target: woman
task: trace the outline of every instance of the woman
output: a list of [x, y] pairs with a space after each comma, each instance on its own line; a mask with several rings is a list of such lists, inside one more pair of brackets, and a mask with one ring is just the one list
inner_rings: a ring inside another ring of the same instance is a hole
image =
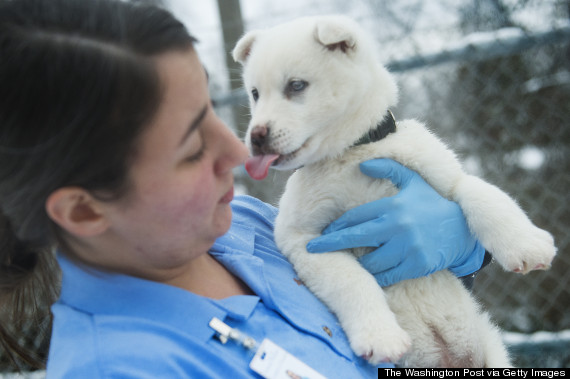
[[[248, 157], [245, 147], [214, 114], [208, 91], [206, 74], [193, 47], [194, 40], [168, 12], [152, 7], [105, 0], [13, 0], [0, 3], [0, 216], [0, 249], [3, 306], [11, 307], [25, 300], [31, 289], [45, 297], [58, 291], [53, 252], [63, 273], [60, 297], [52, 309], [54, 320], [47, 370], [49, 378], [254, 377], [249, 365], [254, 344], [268, 338], [326, 377], [376, 377], [376, 369], [353, 354], [333, 315], [297, 280], [289, 263], [277, 252], [271, 230], [277, 210], [248, 196], [233, 200], [233, 169]], [[413, 223], [391, 229], [417, 247], [417, 241], [436, 246], [442, 242], [428, 227], [455, 218], [451, 233], [461, 246], [436, 262], [429, 262], [425, 250], [401, 248], [401, 267], [387, 268], [378, 263], [381, 247], [364, 262], [383, 284], [451, 267], [459, 274], [469, 274], [480, 267], [482, 250], [470, 235], [457, 205], [441, 199], [421, 178], [393, 162], [376, 162], [377, 175], [391, 178], [403, 187], [399, 196], [423, 199], [424, 206], [438, 205], [426, 215], [417, 215], [407, 208], [395, 207], [391, 219], [410, 219]], [[252, 338], [224, 344], [224, 332], [209, 325], [215, 318]], [[324, 237], [350, 246], [350, 230]], [[361, 209], [348, 216], [352, 227], [359, 228]], [[2, 325], [2, 342], [17, 349]], [[421, 267], [408, 267], [420, 256]]]

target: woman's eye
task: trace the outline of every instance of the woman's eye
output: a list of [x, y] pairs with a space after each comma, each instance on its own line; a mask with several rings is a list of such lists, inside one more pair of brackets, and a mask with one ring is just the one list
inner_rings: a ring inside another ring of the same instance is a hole
[[259, 93], [257, 89], [255, 88], [254, 87], [251, 91], [252, 97], [256, 103], [259, 98]]
[[[197, 131], [195, 131], [196, 135], [191, 137], [195, 140], [193, 140], [191, 146], [193, 147], [188, 150], [194, 151], [184, 159], [184, 162], [190, 163], [199, 161], [203, 156], [206, 149], [206, 143], [204, 139], [202, 130], [200, 127]], [[198, 148], [198, 150], [195, 149]]]
[[203, 156], [206, 149], [206, 147], [205, 143], [202, 143], [202, 144], [199, 151], [189, 156], [185, 159], [186, 162], [191, 163], [199, 161]]

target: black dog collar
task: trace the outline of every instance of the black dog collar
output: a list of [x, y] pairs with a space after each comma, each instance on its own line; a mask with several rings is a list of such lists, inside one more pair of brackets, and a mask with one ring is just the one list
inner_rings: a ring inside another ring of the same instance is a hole
[[396, 123], [392, 113], [389, 109], [382, 121], [377, 124], [376, 128], [370, 130], [366, 133], [358, 140], [353, 144], [353, 147], [374, 142], [378, 141], [386, 137], [387, 135], [396, 131]]

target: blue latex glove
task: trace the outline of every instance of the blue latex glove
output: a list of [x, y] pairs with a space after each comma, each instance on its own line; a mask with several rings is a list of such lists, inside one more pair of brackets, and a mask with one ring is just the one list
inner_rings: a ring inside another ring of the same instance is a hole
[[348, 211], [328, 226], [321, 236], [310, 241], [307, 246], [309, 252], [317, 253], [357, 247], [379, 247], [374, 251], [360, 258], [360, 262], [376, 279], [381, 286], [388, 286], [403, 280], [424, 276], [443, 269], [448, 269], [459, 277], [468, 275], [478, 270], [483, 262], [485, 250], [470, 232], [463, 214], [458, 204], [442, 197], [415, 172], [392, 160], [386, 159], [377, 159], [364, 162], [359, 166], [362, 172], [370, 177], [390, 179], [400, 190], [398, 194], [362, 205]]

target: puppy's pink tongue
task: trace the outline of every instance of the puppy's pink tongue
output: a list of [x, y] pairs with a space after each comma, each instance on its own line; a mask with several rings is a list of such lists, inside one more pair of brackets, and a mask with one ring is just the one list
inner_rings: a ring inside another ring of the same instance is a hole
[[279, 158], [279, 155], [275, 154], [270, 154], [266, 155], [259, 155], [248, 158], [245, 164], [246, 170], [251, 177], [256, 180], [262, 180], [267, 176], [269, 168], [273, 162]]

